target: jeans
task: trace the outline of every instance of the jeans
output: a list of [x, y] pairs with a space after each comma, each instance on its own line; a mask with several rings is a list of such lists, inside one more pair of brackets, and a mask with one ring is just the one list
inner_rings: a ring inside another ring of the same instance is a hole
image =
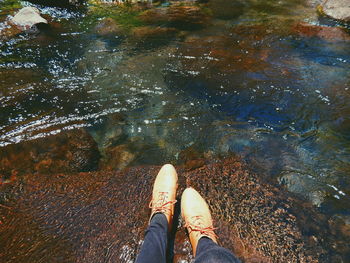
[[[166, 257], [166, 253], [168, 237], [168, 223], [166, 218], [164, 214], [158, 213], [153, 216], [150, 224], [146, 232], [145, 238], [139, 254], [136, 260], [136, 263], [165, 263], [167, 259]], [[197, 251], [194, 263], [239, 263], [240, 261], [236, 258], [232, 252], [218, 245], [209, 238], [203, 236], [199, 241], [197, 247]]]

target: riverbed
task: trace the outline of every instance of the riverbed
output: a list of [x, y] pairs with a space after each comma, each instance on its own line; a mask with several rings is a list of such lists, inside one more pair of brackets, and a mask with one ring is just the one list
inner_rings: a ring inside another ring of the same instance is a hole
[[[51, 28], [36, 34], [20, 34], [0, 43], [0, 151], [12, 145], [47, 137], [83, 127], [95, 140], [101, 155], [100, 169], [119, 169], [140, 165], [158, 165], [168, 162], [181, 165], [194, 159], [225, 157], [233, 154], [238, 155], [267, 180], [311, 203], [322, 213], [350, 224], [350, 149], [349, 145], [350, 111], [350, 37], [346, 27], [316, 14], [315, 4], [298, 0], [266, 1], [237, 1], [213, 0], [203, 4], [197, 14], [183, 23], [176, 19], [169, 24], [145, 20], [142, 22], [155, 28], [168, 28], [148, 37], [145, 27], [128, 35], [120, 34], [102, 34], [96, 31], [96, 25], [102, 18], [96, 18], [87, 8], [69, 9], [36, 5], [41, 13], [50, 17]], [[162, 4], [154, 9], [156, 15], [176, 4]], [[112, 155], [117, 152], [124, 158], [116, 162]], [[2, 19], [9, 15], [2, 12]], [[24, 1], [23, 5], [34, 5]]]

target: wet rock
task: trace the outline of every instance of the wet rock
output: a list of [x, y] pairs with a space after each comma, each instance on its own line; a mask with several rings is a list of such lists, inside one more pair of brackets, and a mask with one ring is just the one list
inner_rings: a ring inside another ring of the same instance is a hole
[[102, 165], [103, 170], [104, 169], [122, 169], [128, 166], [135, 159], [136, 155], [129, 149], [128, 144], [121, 144], [123, 145], [119, 145], [112, 147], [110, 147], [105, 150], [105, 161]]
[[153, 27], [149, 26], [145, 26], [143, 27], [139, 27], [135, 28], [132, 30], [132, 34], [133, 40], [137, 42], [141, 42], [143, 44], [148, 44], [153, 45], [164, 44], [168, 43], [171, 39], [175, 37], [177, 30], [173, 28]]
[[[332, 246], [337, 248], [338, 251], [340, 251], [340, 254], [344, 254], [348, 253], [349, 256], [349, 250], [350, 234], [350, 230], [349, 217], [345, 216], [334, 216], [329, 219], [330, 229], [331, 233], [332, 231], [332, 236], [337, 237], [338, 237], [338, 240], [333, 239], [331, 242]], [[341, 256], [337, 255], [338, 256], [334, 262], [340, 262], [342, 261]], [[349, 260], [349, 257], [346, 259]]]
[[209, 18], [210, 16], [201, 9], [200, 7], [191, 5], [172, 5], [168, 8], [156, 8], [148, 10], [139, 15], [140, 20], [147, 24], [173, 27], [186, 30], [191, 29], [196, 29], [204, 26], [208, 24]]
[[49, 31], [50, 27], [47, 20], [45, 18], [41, 17], [38, 9], [33, 7], [27, 7], [20, 9], [18, 13], [13, 17], [3, 22], [0, 26], [0, 40], [7, 40], [23, 32], [31, 34], [36, 34], [42, 31]]
[[31, 2], [35, 4], [38, 4], [48, 6], [68, 7], [72, 7], [81, 5], [87, 1], [84, 0], [32, 0], [28, 1]]
[[[267, 61], [276, 54], [271, 54], [271, 49], [267, 46], [262, 46], [257, 49], [257, 42], [265, 37], [268, 33], [264, 32], [257, 33], [255, 30], [248, 31], [246, 27], [242, 34], [240, 27], [233, 30], [233, 36], [221, 35], [189, 38], [182, 44], [175, 55], [176, 59], [182, 61], [179, 67], [174, 60], [174, 65], [181, 69], [181, 73], [178, 69], [170, 72], [167, 76], [168, 85], [173, 86], [180, 87], [199, 95], [203, 95], [207, 88], [214, 92], [223, 92], [228, 91], [232, 92], [232, 88], [240, 86], [244, 81], [246, 74], [256, 74], [257, 78], [265, 78], [265, 72], [273, 72], [280, 69], [274, 68]], [[246, 37], [247, 32], [251, 32], [250, 36]], [[282, 72], [275, 74], [284, 74]]]
[[299, 35], [303, 36], [304, 37], [317, 37], [325, 40], [334, 42], [339, 41], [350, 41], [350, 36], [343, 28], [337, 27], [316, 26], [303, 22], [295, 24], [292, 30]]
[[[29, 257], [32, 261], [63, 262], [129, 262], [135, 260], [148, 223], [149, 211], [148, 204], [150, 199], [153, 182], [160, 167], [149, 166], [132, 168], [119, 172], [105, 171], [73, 174], [67, 177], [63, 174], [57, 175], [28, 176], [12, 185], [2, 186], [0, 193], [0, 221], [0, 261], [5, 262], [24, 262]], [[298, 201], [282, 193], [276, 188], [261, 181], [258, 176], [252, 174], [238, 158], [217, 160], [187, 173], [178, 166], [179, 178], [178, 201], [185, 186], [193, 186], [207, 199], [211, 209], [220, 244], [233, 251], [244, 262], [330, 262], [329, 257], [333, 252], [324, 247], [324, 238], [330, 235], [324, 221], [311, 206], [302, 207]], [[175, 262], [192, 261], [191, 250], [187, 235], [179, 220], [175, 218], [174, 222], [179, 222], [175, 238], [174, 254]], [[179, 215], [180, 201], [176, 206], [176, 214]]]
[[204, 159], [204, 154], [197, 150], [199, 149], [194, 145], [191, 145], [180, 152], [178, 157], [179, 161], [184, 163], [184, 166], [186, 170], [192, 170], [198, 168], [202, 166], [206, 163]]
[[0, 40], [7, 40], [21, 33], [23, 31], [20, 29], [15, 25], [6, 21], [1, 25], [0, 34]]
[[101, 150], [104, 149], [114, 146], [118, 144], [125, 139], [126, 135], [125, 136], [124, 126], [127, 125], [126, 118], [127, 117], [123, 114], [118, 112], [110, 114], [106, 116], [101, 126], [96, 130], [94, 130], [90, 132], [99, 146]]
[[104, 37], [116, 37], [124, 34], [123, 30], [117, 23], [114, 19], [110, 18], [106, 18], [102, 20], [101, 20], [95, 28], [95, 31], [97, 35]]
[[6, 146], [0, 149], [0, 177], [5, 178], [9, 178], [12, 176], [18, 176], [30, 173], [68, 173], [93, 170], [97, 168], [99, 160], [99, 154], [96, 143], [90, 135], [83, 129], [61, 132], [60, 134], [48, 137]]
[[308, 0], [306, 3], [311, 7], [315, 8], [324, 2], [324, 0]]
[[210, 0], [209, 3], [210, 10], [212, 11], [214, 17], [216, 17], [220, 19], [232, 19], [236, 18], [244, 13], [244, 9], [246, 4], [245, 1], [241, 2], [242, 1], [222, 0]]
[[321, 13], [334, 19], [350, 23], [350, 2], [347, 0], [326, 0], [319, 6], [319, 10]]
[[19, 27], [26, 30], [30, 29], [34, 25], [42, 23], [47, 24], [47, 20], [40, 16], [40, 13], [38, 9], [33, 7], [25, 7], [21, 9], [20, 9], [18, 13], [11, 19], [12, 24], [13, 23]]

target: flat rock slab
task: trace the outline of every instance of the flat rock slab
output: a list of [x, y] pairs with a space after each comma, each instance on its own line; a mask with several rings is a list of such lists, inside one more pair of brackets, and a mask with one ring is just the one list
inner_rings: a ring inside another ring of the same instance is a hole
[[0, 185], [24, 174], [42, 174], [73, 173], [77, 172], [90, 171], [97, 169], [99, 160], [99, 151], [96, 143], [88, 132], [83, 129], [78, 129], [67, 131], [51, 136], [23, 142], [16, 144], [11, 144], [1, 148], [0, 153]]
[[[26, 176], [11, 185], [2, 185], [0, 196], [0, 262], [133, 262], [137, 255], [148, 223], [149, 211], [148, 204], [150, 200], [153, 182], [160, 167], [149, 166], [132, 168], [119, 172], [107, 171], [71, 174]], [[179, 183], [178, 197], [186, 186], [193, 186], [205, 197], [211, 208], [220, 244], [230, 249], [245, 262], [333, 262], [329, 252], [323, 244], [327, 228], [322, 225], [322, 218], [316, 214], [312, 207], [302, 207], [291, 197], [285, 196], [276, 188], [263, 182], [246, 168], [238, 158], [233, 157], [224, 160], [213, 161], [188, 172], [178, 167]], [[172, 227], [176, 230], [175, 245], [171, 242], [170, 247], [173, 252], [174, 262], [190, 262], [192, 258], [190, 245], [181, 219], [176, 219], [178, 226]], [[180, 201], [175, 208], [178, 214]], [[296, 213], [302, 218], [297, 220]]]
[[321, 6], [321, 12], [330, 17], [334, 19], [346, 22], [350, 22], [350, 1], [348, 0], [326, 0]]

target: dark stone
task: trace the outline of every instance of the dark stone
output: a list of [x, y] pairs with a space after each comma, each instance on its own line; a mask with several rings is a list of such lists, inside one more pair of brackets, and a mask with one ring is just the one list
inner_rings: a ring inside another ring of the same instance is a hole
[[29, 0], [29, 2], [31, 2], [35, 4], [38, 4], [48, 6], [66, 7], [72, 7], [79, 6], [85, 3], [87, 1], [83, 0]]
[[233, 19], [238, 17], [244, 13], [244, 8], [245, 10], [246, 5], [245, 1], [240, 1], [234, 0], [236, 1], [228, 0], [210, 0], [209, 3], [210, 10], [212, 11], [214, 17], [216, 17], [220, 19]]
[[[149, 211], [148, 205], [154, 180], [160, 167], [149, 166], [132, 168], [118, 172], [107, 171], [72, 174], [68, 176], [63, 174], [55, 175], [27, 176], [13, 184], [5, 185], [0, 188], [0, 262], [38, 262], [129, 262], [135, 260], [148, 223]], [[327, 246], [329, 239], [333, 238], [326, 219], [317, 213], [311, 205], [306, 205], [287, 194], [282, 193], [279, 189], [264, 182], [256, 175], [250, 172], [238, 157], [222, 160], [213, 160], [209, 163], [187, 173], [180, 167], [178, 168], [179, 180], [178, 199], [186, 186], [193, 186], [203, 195], [210, 205], [220, 244], [231, 250], [244, 262], [332, 262], [331, 259], [340, 258], [344, 255]], [[191, 249], [184, 228], [174, 227], [177, 231], [175, 239], [174, 254], [175, 262], [182, 260], [191, 261]], [[176, 208], [177, 215], [180, 207], [179, 201]], [[342, 252], [349, 253], [349, 247]]]
[[69, 131], [63, 132], [57, 135], [6, 146], [0, 149], [0, 178], [10, 178], [14, 176], [18, 176], [30, 173], [69, 173], [94, 170], [98, 167], [99, 157], [99, 153], [97, 145], [91, 136], [83, 129]]
[[135, 159], [136, 155], [129, 149], [128, 144], [124, 144], [120, 145], [114, 146], [106, 148], [105, 150], [104, 155], [104, 161], [101, 165], [103, 169], [122, 169], [128, 166]]
[[177, 30], [173, 28], [159, 27], [146, 26], [142, 27], [138, 27], [133, 29], [132, 32], [132, 40], [137, 42], [143, 45], [152, 45], [150, 46], [166, 44], [167, 43], [176, 36]]

